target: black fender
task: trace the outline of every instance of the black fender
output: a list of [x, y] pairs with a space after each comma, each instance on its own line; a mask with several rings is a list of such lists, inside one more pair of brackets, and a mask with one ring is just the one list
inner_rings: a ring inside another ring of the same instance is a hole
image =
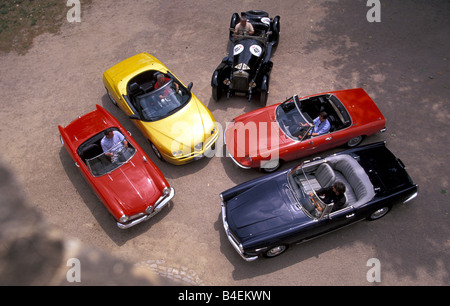
[[230, 22], [229, 37], [230, 41], [234, 41], [233, 40], [234, 29], [236, 25], [240, 20], [240, 18], [238, 14], [236, 13], [234, 13], [231, 18]]
[[272, 35], [271, 36], [271, 40], [274, 44], [275, 46], [277, 45], [279, 41], [280, 31], [280, 16], [276, 16], [273, 20], [271, 26]]
[[268, 92], [269, 90], [269, 84], [270, 78], [269, 74], [264, 74], [262, 79], [261, 84], [260, 90], [263, 91], [264, 91]]
[[[222, 83], [223, 73], [224, 69], [229, 66], [225, 61], [222, 61], [217, 67], [212, 76], [211, 81], [211, 85], [213, 86], [217, 86]], [[223, 59], [225, 60], [227, 58]]]
[[211, 86], [219, 86], [220, 82], [219, 77], [219, 70], [215, 70], [212, 76], [211, 81]]

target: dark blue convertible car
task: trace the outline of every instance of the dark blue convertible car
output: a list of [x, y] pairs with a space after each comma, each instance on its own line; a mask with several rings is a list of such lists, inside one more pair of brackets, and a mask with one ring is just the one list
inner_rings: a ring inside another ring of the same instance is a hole
[[[258, 178], [239, 185], [221, 193], [222, 207], [222, 219], [225, 231], [229, 241], [238, 253], [247, 261], [254, 261], [261, 255], [265, 257], [274, 257], [283, 253], [290, 245], [299, 243], [363, 219], [376, 220], [388, 213], [393, 204], [400, 202], [406, 203], [418, 195], [418, 187], [409, 176], [403, 163], [386, 147], [384, 142], [377, 143], [351, 149], [323, 158], [316, 158], [311, 161], [306, 161], [297, 167]], [[315, 191], [330, 186], [337, 181], [342, 182], [346, 188], [344, 205], [337, 210], [333, 209], [333, 203], [325, 204]]]

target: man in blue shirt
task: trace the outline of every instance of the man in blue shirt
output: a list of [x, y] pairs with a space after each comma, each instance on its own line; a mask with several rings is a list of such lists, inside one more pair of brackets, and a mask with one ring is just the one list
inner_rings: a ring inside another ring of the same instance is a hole
[[327, 121], [328, 115], [326, 112], [321, 112], [318, 117], [313, 120], [314, 127], [313, 132], [311, 135], [314, 136], [318, 136], [326, 133], [330, 130], [331, 126], [328, 120]]

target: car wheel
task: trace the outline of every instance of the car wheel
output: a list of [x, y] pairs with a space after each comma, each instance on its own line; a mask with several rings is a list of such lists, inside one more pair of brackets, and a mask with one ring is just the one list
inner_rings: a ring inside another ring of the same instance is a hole
[[275, 42], [274, 43], [274, 47], [276, 47], [278, 45], [280, 33], [280, 17], [278, 16], [276, 16], [273, 21], [272, 28], [273, 28], [272, 31], [273, 32], [271, 41]]
[[388, 206], [384, 207], [383, 207], [373, 212], [372, 213], [367, 219], [370, 221], [378, 220], [379, 219], [386, 215], [390, 210], [390, 207]]
[[351, 148], [358, 146], [362, 141], [363, 140], [363, 136], [359, 136], [355, 137], [351, 139], [347, 142], [347, 146]]
[[264, 90], [261, 90], [260, 95], [260, 106], [264, 107], [265, 105], [266, 107], [268, 96], [268, 92]]
[[270, 15], [267, 12], [259, 10], [250, 10], [245, 12], [245, 17], [246, 15], [248, 19], [249, 18], [254, 17], [254, 18], [261, 17], [267, 17]]
[[118, 107], [117, 103], [108, 90], [106, 88], [107, 94], [108, 96], [113, 105], [116, 105], [114, 106]]
[[212, 95], [213, 99], [217, 102], [221, 98], [222, 92], [221, 88], [218, 86], [213, 85], [212, 88]]
[[160, 159], [161, 161], [165, 161], [164, 160], [160, 152], [156, 146], [150, 141], [149, 140], [152, 149], [155, 154], [159, 160]]
[[230, 22], [230, 26], [229, 37], [230, 41], [233, 41], [234, 30], [230, 30], [233, 29], [234, 29], [236, 25], [240, 19], [239, 15], [236, 13], [234, 13], [231, 18]]
[[285, 252], [288, 248], [288, 246], [283, 244], [282, 245], [278, 245], [270, 248], [270, 249], [265, 252], [264, 252], [263, 256], [267, 258], [272, 258], [280, 255]]
[[266, 163], [260, 168], [263, 172], [270, 173], [274, 172], [280, 168], [281, 164], [281, 160], [277, 159], [278, 160], [272, 160]]

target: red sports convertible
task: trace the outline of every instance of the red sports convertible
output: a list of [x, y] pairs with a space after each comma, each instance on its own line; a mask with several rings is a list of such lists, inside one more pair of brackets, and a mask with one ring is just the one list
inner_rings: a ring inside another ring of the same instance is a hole
[[83, 175], [106, 207], [116, 220], [119, 228], [126, 229], [151, 218], [167, 205], [174, 195], [174, 190], [169, 184], [159, 169], [153, 163], [140, 147], [131, 137], [117, 120], [101, 106], [97, 105], [95, 110], [78, 118], [65, 127], [58, 126], [61, 137], [61, 141]]
[[349, 147], [354, 147], [360, 144], [364, 137], [375, 133], [385, 131], [385, 118], [373, 101], [363, 89], [359, 88], [324, 93], [300, 98], [294, 96], [281, 103], [262, 108], [236, 117], [226, 128], [224, 135], [224, 142], [226, 143], [227, 153], [238, 166], [245, 169], [254, 168], [260, 168], [268, 173], [277, 170], [283, 161], [289, 161], [345, 144]]

